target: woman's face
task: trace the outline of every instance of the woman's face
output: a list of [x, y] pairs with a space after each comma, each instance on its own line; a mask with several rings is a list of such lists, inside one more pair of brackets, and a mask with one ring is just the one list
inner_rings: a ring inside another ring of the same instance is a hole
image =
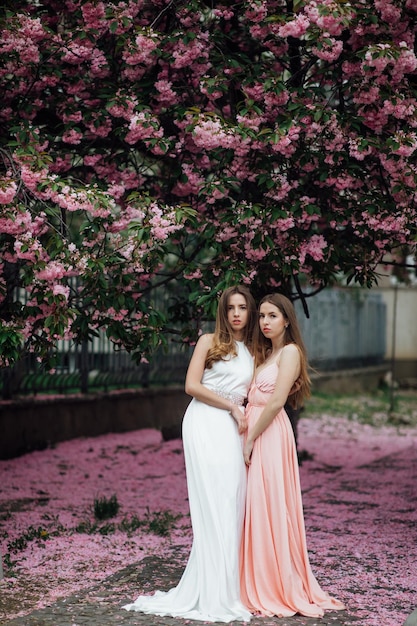
[[285, 328], [287, 323], [286, 319], [278, 307], [269, 302], [265, 302], [260, 305], [259, 320], [260, 329], [264, 336], [272, 340], [279, 338], [285, 334]]
[[228, 300], [227, 309], [227, 319], [233, 330], [234, 334], [238, 336], [241, 335], [247, 324], [249, 315], [247, 303], [245, 297], [241, 294], [236, 293], [230, 296]]

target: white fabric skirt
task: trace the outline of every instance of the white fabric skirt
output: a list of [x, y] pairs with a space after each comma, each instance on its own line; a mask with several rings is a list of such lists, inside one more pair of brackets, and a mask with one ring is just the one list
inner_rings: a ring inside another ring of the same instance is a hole
[[236, 424], [229, 412], [212, 407], [193, 399], [187, 409], [183, 423], [183, 443], [185, 456], [189, 502], [193, 532], [193, 544], [188, 562], [178, 586], [166, 592], [158, 591], [152, 596], [139, 596], [134, 603], [126, 605], [122, 608], [161, 616], [165, 615], [209, 622], [250, 621], [250, 613], [243, 605], [240, 599], [239, 568], [239, 553], [245, 503], [246, 481], [246, 471], [242, 451], [242, 439], [238, 432]]

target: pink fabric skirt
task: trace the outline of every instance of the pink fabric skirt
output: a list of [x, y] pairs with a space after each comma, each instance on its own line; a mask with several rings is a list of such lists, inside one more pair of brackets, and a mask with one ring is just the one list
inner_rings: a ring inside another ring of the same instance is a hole
[[[241, 599], [251, 612], [269, 616], [287, 617], [297, 613], [313, 617], [322, 616], [325, 610], [343, 610], [345, 606], [322, 590], [311, 570], [307, 550], [297, 456], [293, 432], [287, 413], [282, 409], [267, 429], [256, 439], [248, 472], [248, 483], [244, 529], [241, 548]], [[247, 408], [249, 431], [262, 412], [264, 404], [254, 406], [249, 404]]]

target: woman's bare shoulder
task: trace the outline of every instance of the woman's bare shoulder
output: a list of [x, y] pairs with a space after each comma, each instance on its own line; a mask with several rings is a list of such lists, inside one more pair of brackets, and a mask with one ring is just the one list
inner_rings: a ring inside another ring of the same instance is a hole
[[213, 339], [214, 335], [214, 333], [205, 333], [200, 336], [200, 340], [205, 341], [211, 343]]
[[290, 358], [292, 359], [296, 359], [300, 358], [300, 350], [296, 343], [290, 343], [286, 345], [285, 345], [282, 350], [281, 357], [285, 355], [286, 359]]
[[212, 346], [214, 335], [213, 333], [205, 333], [199, 337], [198, 342], [197, 340], [197, 345], [208, 349]]
[[283, 352], [287, 353], [288, 354], [294, 354], [299, 353], [299, 348], [296, 343], [288, 343], [290, 344], [286, 344], [283, 348]]

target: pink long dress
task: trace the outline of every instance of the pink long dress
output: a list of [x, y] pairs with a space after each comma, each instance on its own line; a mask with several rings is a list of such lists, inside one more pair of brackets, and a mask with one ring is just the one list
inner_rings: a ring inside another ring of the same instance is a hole
[[[305, 616], [315, 617], [322, 616], [325, 610], [343, 610], [345, 606], [322, 590], [311, 570], [307, 550], [297, 456], [293, 432], [287, 413], [282, 409], [267, 428], [255, 441], [248, 476], [245, 522], [241, 548], [241, 598], [251, 612], [269, 616], [287, 617], [298, 613]], [[278, 364], [274, 363], [260, 370], [249, 391], [247, 411], [249, 430], [253, 427], [274, 390], [278, 369]]]

